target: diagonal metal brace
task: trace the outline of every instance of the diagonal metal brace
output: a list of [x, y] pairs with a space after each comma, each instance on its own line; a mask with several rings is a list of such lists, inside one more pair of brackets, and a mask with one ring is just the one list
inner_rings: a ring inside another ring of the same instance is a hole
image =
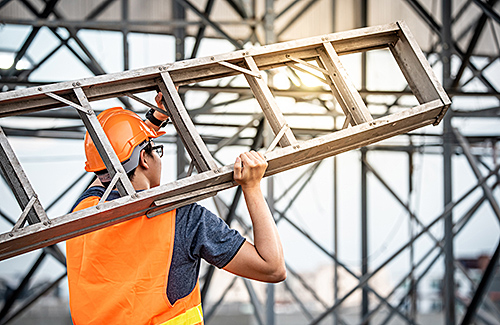
[[262, 78], [261, 74], [257, 72], [252, 71], [241, 67], [224, 61], [219, 61], [221, 62], [217, 62], [221, 65], [237, 71], [241, 72], [241, 73], [250, 75], [257, 78]]
[[166, 115], [170, 114], [166, 111], [148, 102], [137, 96], [136, 96], [130, 92], [126, 92], [125, 95], [130, 98], [135, 100], [148, 107], [165, 115]]
[[113, 188], [115, 187], [118, 181], [124, 177], [126, 177], [123, 173], [119, 172], [117, 172], [113, 177], [100, 200], [98, 204], [100, 204], [106, 201]]
[[[287, 65], [289, 68], [298, 70], [316, 78], [321, 82], [325, 84], [329, 85], [328, 81], [325, 79], [317, 75], [312, 73], [306, 69], [303, 68], [294, 63], [286, 63], [286, 67]], [[327, 72], [325, 73], [329, 75], [329, 73]], [[322, 70], [325, 70], [323, 69], [319, 68]]]
[[265, 155], [273, 150], [284, 135], [290, 128], [288, 124], [285, 124], [278, 133], [265, 152]]
[[[326, 75], [330, 75], [330, 72], [327, 70], [312, 64], [308, 62], [301, 59], [295, 58], [287, 54], [286, 57], [295, 62], [299, 64], [301, 64], [310, 68], [318, 71]], [[305, 71], [307, 71], [306, 69]]]
[[[482, 175], [478, 167], [475, 159], [470, 150], [470, 146], [468, 142], [464, 136], [456, 128], [452, 128], [453, 132], [458, 142], [462, 148], [465, 155], [477, 179], [480, 180], [482, 179]], [[489, 202], [495, 214], [500, 222], [500, 208], [499, 204], [494, 196], [490, 187], [486, 183], [482, 183], [481, 186], [483, 190], [485, 196]]]
[[34, 204], [37, 200], [38, 199], [36, 194], [34, 194], [31, 198], [28, 203], [25, 207], [21, 215], [11, 231], [12, 233], [16, 231], [23, 226], [30, 211], [33, 207]]
[[52, 98], [68, 105], [88, 115], [92, 114], [93, 113], [89, 110], [75, 103], [60, 96], [50, 92], [47, 92], [46, 95]]

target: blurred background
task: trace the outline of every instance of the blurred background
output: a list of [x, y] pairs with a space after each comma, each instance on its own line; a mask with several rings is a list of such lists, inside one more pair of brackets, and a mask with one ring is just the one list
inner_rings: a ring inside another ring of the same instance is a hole
[[[285, 251], [288, 280], [276, 285], [244, 280], [203, 265], [200, 279], [206, 324], [455, 324], [459, 323], [500, 324], [500, 274], [498, 270], [500, 227], [498, 156], [500, 129], [500, 60], [500, 9], [494, 0], [98, 0], [0, 0], [0, 91], [4, 92], [230, 52], [236, 50], [404, 20], [453, 102], [441, 123], [273, 176], [265, 181], [266, 196], [272, 204]], [[0, 124], [49, 217], [65, 215], [93, 177], [84, 172], [83, 138], [86, 131], [75, 109], [68, 107], [0, 119]], [[269, 127], [258, 133], [260, 108], [242, 76], [183, 86], [178, 90], [204, 142], [221, 165], [231, 164], [239, 153], [248, 149], [257, 140], [266, 145], [271, 138]], [[63, 243], [0, 262], [0, 324], [71, 324]], [[346, 118], [329, 89], [310, 74], [279, 67], [265, 73], [273, 93], [297, 140], [309, 140], [341, 129]], [[342, 62], [375, 119], [418, 105], [389, 49], [340, 56]], [[251, 239], [250, 221], [234, 190], [228, 190], [201, 202]], [[189, 160], [172, 124], [160, 140], [165, 146], [162, 181], [166, 183], [187, 175]], [[5, 180], [0, 177], [0, 232], [9, 232], [22, 211]], [[149, 107], [125, 97], [91, 102], [96, 112], [115, 106], [128, 107], [143, 116]], [[142, 99], [154, 104], [154, 92], [139, 94]], [[227, 207], [239, 204], [233, 215]]]

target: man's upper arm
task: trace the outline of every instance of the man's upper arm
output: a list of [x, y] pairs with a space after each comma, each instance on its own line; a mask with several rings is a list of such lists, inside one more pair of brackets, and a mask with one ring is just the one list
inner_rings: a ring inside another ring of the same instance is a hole
[[245, 241], [245, 238], [237, 231], [228, 227], [228, 226], [223, 220], [212, 213], [207, 209], [197, 204], [193, 204], [186, 207], [178, 209], [177, 213], [179, 218], [185, 218], [177, 225], [186, 229], [181, 229], [183, 237], [191, 258], [194, 259], [203, 258], [209, 263], [219, 268], [222, 268], [233, 259]]
[[283, 281], [286, 275], [281, 272], [276, 273], [276, 269], [270, 268], [268, 264], [264, 261], [258, 253], [254, 245], [246, 241], [235, 256], [223, 269], [236, 275], [259, 281], [275, 283]]

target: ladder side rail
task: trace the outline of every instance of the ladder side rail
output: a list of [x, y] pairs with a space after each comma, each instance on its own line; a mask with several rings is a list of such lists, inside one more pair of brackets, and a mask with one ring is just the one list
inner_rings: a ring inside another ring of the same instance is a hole
[[389, 48], [391, 51], [403, 74], [406, 79], [411, 90], [421, 105], [422, 104], [437, 99], [441, 100], [446, 107], [436, 119], [434, 125], [437, 125], [443, 117], [451, 102], [448, 96], [441, 85], [432, 69], [407, 26], [403, 21], [397, 22], [400, 27], [399, 37], [397, 42], [390, 44]]
[[329, 74], [325, 74], [325, 78], [330, 81], [330, 86], [334, 95], [345, 114], [352, 116], [352, 123], [355, 125], [372, 121], [373, 119], [364, 102], [361, 96], [350, 79], [337, 53], [330, 42], [324, 42], [322, 48], [318, 49], [319, 56], [322, 63], [326, 70], [328, 70]]
[[180, 137], [187, 151], [195, 165], [199, 173], [211, 170], [215, 170], [218, 168], [216, 163], [195, 127], [176, 89], [176, 87], [169, 73], [165, 71], [161, 73], [163, 82], [157, 83], [163, 95], [164, 105], [176, 129], [177, 133]]
[[135, 190], [126, 173], [105, 133], [94, 112], [82, 88], [76, 87], [74, 91], [82, 107], [86, 109], [86, 114], [81, 110], [77, 110], [78, 113], [84, 124], [102, 159], [112, 180], [116, 174], [120, 174], [124, 177], [119, 176], [116, 186], [121, 196], [135, 195]]
[[46, 92], [56, 93], [61, 96], [72, 95], [73, 88], [78, 86], [85, 89], [89, 101], [125, 96], [126, 92], [137, 93], [156, 89], [157, 78], [162, 71], [169, 71], [174, 82], [178, 85], [182, 85], [207, 80], [215, 79], [238, 74], [238, 72], [222, 66], [218, 69], [214, 69], [215, 62], [225, 61], [235, 64], [246, 56], [252, 56], [261, 70], [282, 66], [291, 62], [284, 54], [291, 53], [299, 53], [299, 57], [307, 57], [307, 53], [314, 53], [317, 47], [326, 41], [331, 42], [339, 55], [354, 53], [385, 47], [397, 41], [400, 27], [395, 23], [385, 25], [365, 28], [275, 44], [203, 58], [198, 58], [133, 70], [47, 85], [11, 91], [0, 93], [0, 117], [15, 115], [64, 106], [64, 104], [46, 96]]
[[147, 218], [151, 218], [163, 213], [170, 211], [176, 208], [181, 207], [187, 204], [193, 203], [217, 195], [218, 192], [233, 187], [234, 183], [229, 181], [218, 185], [210, 186], [206, 186], [198, 190], [195, 190], [187, 193], [171, 196], [167, 198], [154, 201], [154, 205], [159, 208], [152, 209], [146, 213]]
[[245, 59], [247, 65], [250, 70], [258, 74], [259, 78], [248, 74], [244, 74], [247, 81], [265, 116], [275, 136], [279, 134], [281, 130], [285, 129], [285, 132], [279, 140], [279, 144], [283, 147], [297, 144], [297, 141], [291, 130], [288, 126], [283, 114], [279, 108], [273, 95], [267, 84], [262, 77], [260, 70], [252, 57], [248, 55]]
[[[182, 201], [194, 199], [193, 195], [202, 193], [204, 188], [207, 194], [236, 185], [232, 179], [233, 165], [221, 166], [217, 171], [210, 171], [185, 178], [137, 193], [134, 200], [130, 197], [124, 197], [83, 210], [52, 219], [50, 227], [41, 227], [39, 223], [21, 229], [12, 236], [5, 234], [0, 234], [0, 260], [11, 257], [92, 231], [143, 215], [151, 211], [163, 208], [162, 202], [168, 202], [168, 206], [178, 206]], [[366, 123], [337, 131], [327, 135], [302, 142], [298, 145], [279, 148], [267, 154], [266, 158], [269, 164], [265, 176], [269, 176], [310, 163], [317, 161], [416, 129], [433, 123], [437, 115], [442, 111], [444, 106], [440, 99], [428, 103]], [[167, 199], [176, 196], [175, 200]]]
[[[321, 48], [325, 42], [330, 42], [333, 46], [339, 56], [358, 53], [377, 49], [386, 48], [391, 44], [395, 43], [398, 39], [398, 34], [399, 30], [392, 30], [391, 28], [390, 32], [382, 31], [378, 33], [370, 34], [366, 37], [362, 34], [344, 38], [340, 37], [343, 32], [334, 34], [325, 35], [317, 42], [312, 46], [303, 47], [297, 46], [284, 47], [277, 52], [255, 53], [254, 49], [249, 49], [247, 55], [253, 57], [260, 70], [267, 70], [273, 68], [277, 68], [285, 65], [294, 62], [292, 58], [299, 58], [306, 60], [314, 58], [318, 56], [318, 48]], [[182, 85], [182, 79], [178, 82]]]
[[[13, 234], [9, 233], [0, 234], [0, 260], [12, 257], [87, 233], [144, 215], [154, 216], [158, 209], [177, 207], [200, 200], [206, 194], [215, 195], [217, 191], [229, 188], [236, 185], [232, 178], [233, 166], [230, 165], [220, 168], [218, 172], [211, 171], [175, 181], [136, 193], [135, 197], [126, 196], [78, 211], [51, 219], [50, 227], [42, 227], [38, 224], [31, 225], [21, 229]], [[158, 205], [154, 202], [168, 202], [168, 204]], [[175, 200], [169, 200], [172, 196]]]

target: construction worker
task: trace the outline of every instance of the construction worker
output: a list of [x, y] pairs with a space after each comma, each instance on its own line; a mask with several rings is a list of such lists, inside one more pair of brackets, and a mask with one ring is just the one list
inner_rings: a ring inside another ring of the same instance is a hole
[[[239, 276], [266, 282], [281, 282], [286, 276], [282, 247], [277, 228], [261, 191], [260, 182], [267, 167], [266, 159], [259, 153], [252, 151], [241, 154], [234, 163], [234, 179], [241, 187], [253, 225], [254, 241], [253, 245], [207, 209], [197, 204], [191, 204], [153, 218], [143, 216], [77, 237], [67, 241], [67, 264], [71, 313], [74, 324], [203, 324], [203, 317], [198, 279], [201, 258], [217, 267]], [[160, 129], [168, 117], [154, 110], [147, 112], [145, 122], [136, 113], [120, 108], [111, 108], [97, 116], [101, 124], [136, 191], [145, 190], [160, 185], [162, 145], [155, 145], [153, 140], [164, 133]], [[97, 179], [82, 195], [75, 204], [73, 211], [97, 205], [111, 179], [88, 133], [85, 138], [86, 170], [97, 174]], [[121, 196], [114, 189], [106, 200], [112, 200]], [[155, 99], [161, 109], [161, 92]]]

